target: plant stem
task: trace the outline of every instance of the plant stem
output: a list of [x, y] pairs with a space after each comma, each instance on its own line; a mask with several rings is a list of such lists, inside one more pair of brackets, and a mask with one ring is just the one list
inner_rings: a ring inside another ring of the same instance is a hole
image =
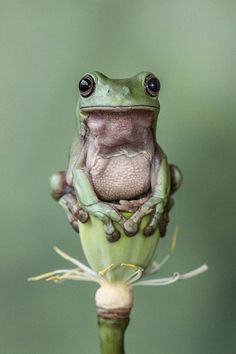
[[129, 318], [106, 318], [98, 316], [98, 323], [99, 327], [100, 339], [101, 354], [125, 354], [124, 343], [124, 334], [129, 322]]

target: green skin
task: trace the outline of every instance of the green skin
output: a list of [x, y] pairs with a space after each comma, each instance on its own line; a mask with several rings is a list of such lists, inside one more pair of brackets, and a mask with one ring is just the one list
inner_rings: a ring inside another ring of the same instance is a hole
[[[181, 174], [177, 167], [168, 165], [166, 156], [156, 141], [156, 125], [160, 107], [158, 95], [152, 96], [145, 91], [145, 79], [150, 73], [142, 72], [129, 79], [111, 79], [98, 72], [88, 73], [94, 79], [95, 87], [92, 93], [87, 97], [79, 96], [76, 112], [77, 118], [77, 132], [71, 147], [69, 163], [67, 171], [54, 174], [51, 178], [52, 195], [62, 206], [66, 211], [69, 221], [77, 232], [78, 230], [78, 221], [86, 222], [90, 214], [95, 216], [103, 222], [108, 240], [113, 242], [119, 239], [119, 234], [112, 222], [117, 222], [128, 236], [136, 235], [143, 216], [152, 213], [152, 218], [143, 233], [147, 236], [151, 235], [157, 227], [163, 224], [162, 237], [165, 232], [165, 228], [168, 221], [168, 213], [173, 203], [170, 196], [179, 186], [181, 182]], [[151, 138], [150, 146], [154, 146], [154, 153], [150, 165], [150, 190], [142, 195], [127, 199], [136, 199], [136, 208], [129, 218], [125, 218], [115, 203], [100, 197], [96, 192], [85, 162], [90, 150], [88, 136], [88, 116], [97, 112], [101, 114], [121, 114], [135, 111], [140, 115], [146, 112], [152, 114], [153, 120], [150, 128]]]

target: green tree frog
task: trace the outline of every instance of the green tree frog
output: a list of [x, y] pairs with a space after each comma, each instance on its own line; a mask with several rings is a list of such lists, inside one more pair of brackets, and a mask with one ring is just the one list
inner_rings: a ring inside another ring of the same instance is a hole
[[168, 164], [167, 157], [156, 141], [156, 134], [157, 120], [160, 108], [158, 97], [160, 89], [160, 80], [150, 72], [142, 72], [129, 79], [111, 79], [98, 72], [92, 72], [87, 74], [79, 81], [79, 96], [76, 110], [77, 122], [77, 130], [71, 147], [68, 167], [67, 171], [55, 173], [51, 178], [52, 195], [62, 206], [65, 210], [69, 221], [75, 230], [79, 231], [79, 222], [86, 222], [91, 214], [103, 221], [107, 239], [112, 242], [118, 240], [120, 235], [114, 224], [117, 223], [121, 226], [127, 236], [134, 236], [138, 231], [141, 219], [147, 214], [151, 214], [150, 222], [143, 231], [145, 236], [150, 236], [158, 226], [162, 237], [165, 233], [168, 220], [168, 214], [173, 204], [171, 196], [179, 187], [181, 183], [181, 172], [176, 166]]

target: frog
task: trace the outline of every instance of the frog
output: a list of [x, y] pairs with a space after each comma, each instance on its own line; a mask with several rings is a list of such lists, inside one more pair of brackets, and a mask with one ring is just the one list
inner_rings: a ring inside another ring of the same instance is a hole
[[78, 83], [79, 93], [76, 107], [77, 129], [70, 149], [68, 166], [67, 170], [54, 173], [50, 178], [51, 192], [52, 196], [65, 210], [69, 222], [75, 231], [79, 232], [79, 223], [86, 223], [91, 214], [103, 222], [106, 239], [111, 242], [119, 241], [120, 233], [116, 225], [119, 225], [128, 237], [135, 236], [138, 232], [143, 217], [150, 214], [150, 220], [143, 231], [145, 237], [151, 236], [158, 226], [161, 237], [165, 235], [169, 218], [169, 213], [174, 204], [172, 196], [182, 183], [182, 173], [176, 165], [168, 163], [167, 157], [157, 141], [157, 121], [160, 110], [159, 95], [161, 86], [159, 78], [150, 72], [141, 72], [129, 79], [112, 79], [97, 71], [85, 73]]

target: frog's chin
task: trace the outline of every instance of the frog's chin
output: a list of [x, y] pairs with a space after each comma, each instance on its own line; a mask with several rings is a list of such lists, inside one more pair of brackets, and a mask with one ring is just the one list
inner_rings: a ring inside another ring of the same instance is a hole
[[158, 107], [156, 106], [144, 105], [134, 105], [130, 106], [84, 106], [80, 107], [81, 112], [87, 113], [85, 112], [104, 111], [110, 111], [121, 112], [126, 111], [141, 110], [154, 111], [158, 110]]

